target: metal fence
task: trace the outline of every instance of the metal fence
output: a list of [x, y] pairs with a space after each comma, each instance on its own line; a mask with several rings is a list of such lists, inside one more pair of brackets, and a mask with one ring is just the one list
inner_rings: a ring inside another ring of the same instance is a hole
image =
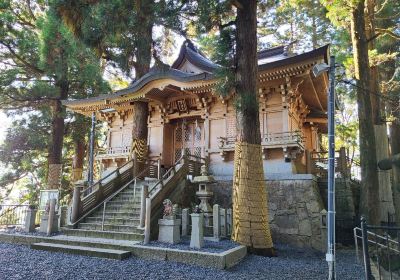
[[27, 212], [30, 206], [31, 205], [0, 205], [0, 226], [17, 226], [24, 225], [26, 218]]
[[358, 261], [364, 263], [364, 272], [366, 280], [375, 279], [400, 279], [400, 227], [386, 226], [376, 226], [368, 225], [365, 219], [361, 218], [361, 227], [354, 227], [354, 239]]

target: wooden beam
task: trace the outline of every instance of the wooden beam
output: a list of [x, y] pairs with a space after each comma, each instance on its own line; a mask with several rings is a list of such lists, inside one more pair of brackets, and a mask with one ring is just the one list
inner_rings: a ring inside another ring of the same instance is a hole
[[310, 83], [315, 96], [316, 96], [317, 101], [322, 111], [324, 111], [324, 108], [323, 107], [317, 91], [316, 90], [313, 80], [310, 75], [308, 75], [308, 79]]
[[321, 123], [326, 124], [327, 122], [327, 118], [323, 118], [313, 117], [315, 118], [311, 117], [307, 117], [309, 118], [306, 118], [305, 122], [316, 123]]

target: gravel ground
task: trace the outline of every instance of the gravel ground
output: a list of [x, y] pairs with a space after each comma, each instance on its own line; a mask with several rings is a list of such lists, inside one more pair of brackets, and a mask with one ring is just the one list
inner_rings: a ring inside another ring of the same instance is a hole
[[223, 252], [236, 247], [238, 246], [238, 244], [230, 240], [222, 240], [218, 242], [214, 242], [205, 240], [204, 242], [204, 246], [200, 249], [190, 248], [190, 239], [188, 238], [183, 238], [182, 236], [180, 243], [176, 244], [172, 244], [164, 243], [156, 241], [152, 241], [148, 244], [144, 245], [145, 244], [141, 244], [141, 245], [153, 247], [158, 247], [174, 249], [178, 249], [192, 251], [197, 251], [214, 253], [218, 253]]
[[[226, 271], [199, 267], [171, 262], [145, 260], [132, 258], [122, 261], [109, 260], [58, 253], [31, 250], [26, 246], [11, 244], [0, 243], [0, 279], [12, 280], [17, 279], [57, 279], [61, 280], [92, 279], [105, 279], [109, 280], [116, 279], [120, 280], [127, 279], [172, 279], [176, 280], [187, 279], [216, 279], [221, 280], [252, 279], [277, 279], [281, 280], [290, 279], [327, 279], [327, 265], [324, 259], [324, 255], [313, 251], [295, 249], [288, 246], [276, 245], [280, 257], [267, 258], [251, 255], [247, 257], [238, 265]], [[355, 264], [355, 257], [353, 252], [348, 250], [340, 250], [337, 255], [337, 279], [363, 279], [361, 266]]]

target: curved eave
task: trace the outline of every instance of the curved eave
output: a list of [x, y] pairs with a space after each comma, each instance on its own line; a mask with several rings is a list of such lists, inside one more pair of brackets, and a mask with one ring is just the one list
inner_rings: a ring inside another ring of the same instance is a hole
[[329, 45], [324, 46], [316, 49], [305, 53], [286, 58], [286, 59], [279, 60], [272, 62], [259, 65], [258, 68], [259, 71], [263, 71], [272, 70], [279, 67], [286, 66], [291, 64], [302, 63], [306, 61], [321, 58], [323, 58], [326, 63], [328, 63]]
[[212, 73], [215, 70], [220, 67], [220, 66], [214, 63], [205, 57], [198, 53], [197, 53], [184, 45], [181, 50], [178, 56], [178, 57], [174, 62], [171, 67], [175, 69], [179, 69], [186, 60], [188, 61], [195, 66], [206, 72]]
[[107, 94], [81, 100], [64, 101], [63, 104], [64, 105], [71, 109], [79, 107], [83, 107], [108, 103], [114, 103], [115, 100], [121, 101], [132, 100], [143, 98], [150, 89], [156, 87], [161, 88], [170, 84], [182, 87], [189, 88], [211, 83], [214, 78], [212, 74], [207, 73], [193, 74], [186, 73], [176, 70], [170, 69], [166, 71], [154, 71], [147, 74], [127, 88], [119, 90], [112, 94]]

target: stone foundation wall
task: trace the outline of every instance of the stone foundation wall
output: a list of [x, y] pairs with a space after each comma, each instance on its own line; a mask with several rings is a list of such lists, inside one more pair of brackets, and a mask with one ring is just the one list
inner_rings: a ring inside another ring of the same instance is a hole
[[[305, 174], [298, 174], [296, 175], [285, 175], [281, 177], [271, 178], [267, 181], [269, 216], [270, 225], [274, 242], [286, 243], [301, 247], [309, 247], [324, 251], [326, 246], [325, 243], [326, 229], [321, 229], [321, 222], [320, 213], [324, 208], [315, 177]], [[212, 202], [220, 205], [225, 208], [232, 207], [232, 181], [219, 180], [213, 189], [214, 197]]]

